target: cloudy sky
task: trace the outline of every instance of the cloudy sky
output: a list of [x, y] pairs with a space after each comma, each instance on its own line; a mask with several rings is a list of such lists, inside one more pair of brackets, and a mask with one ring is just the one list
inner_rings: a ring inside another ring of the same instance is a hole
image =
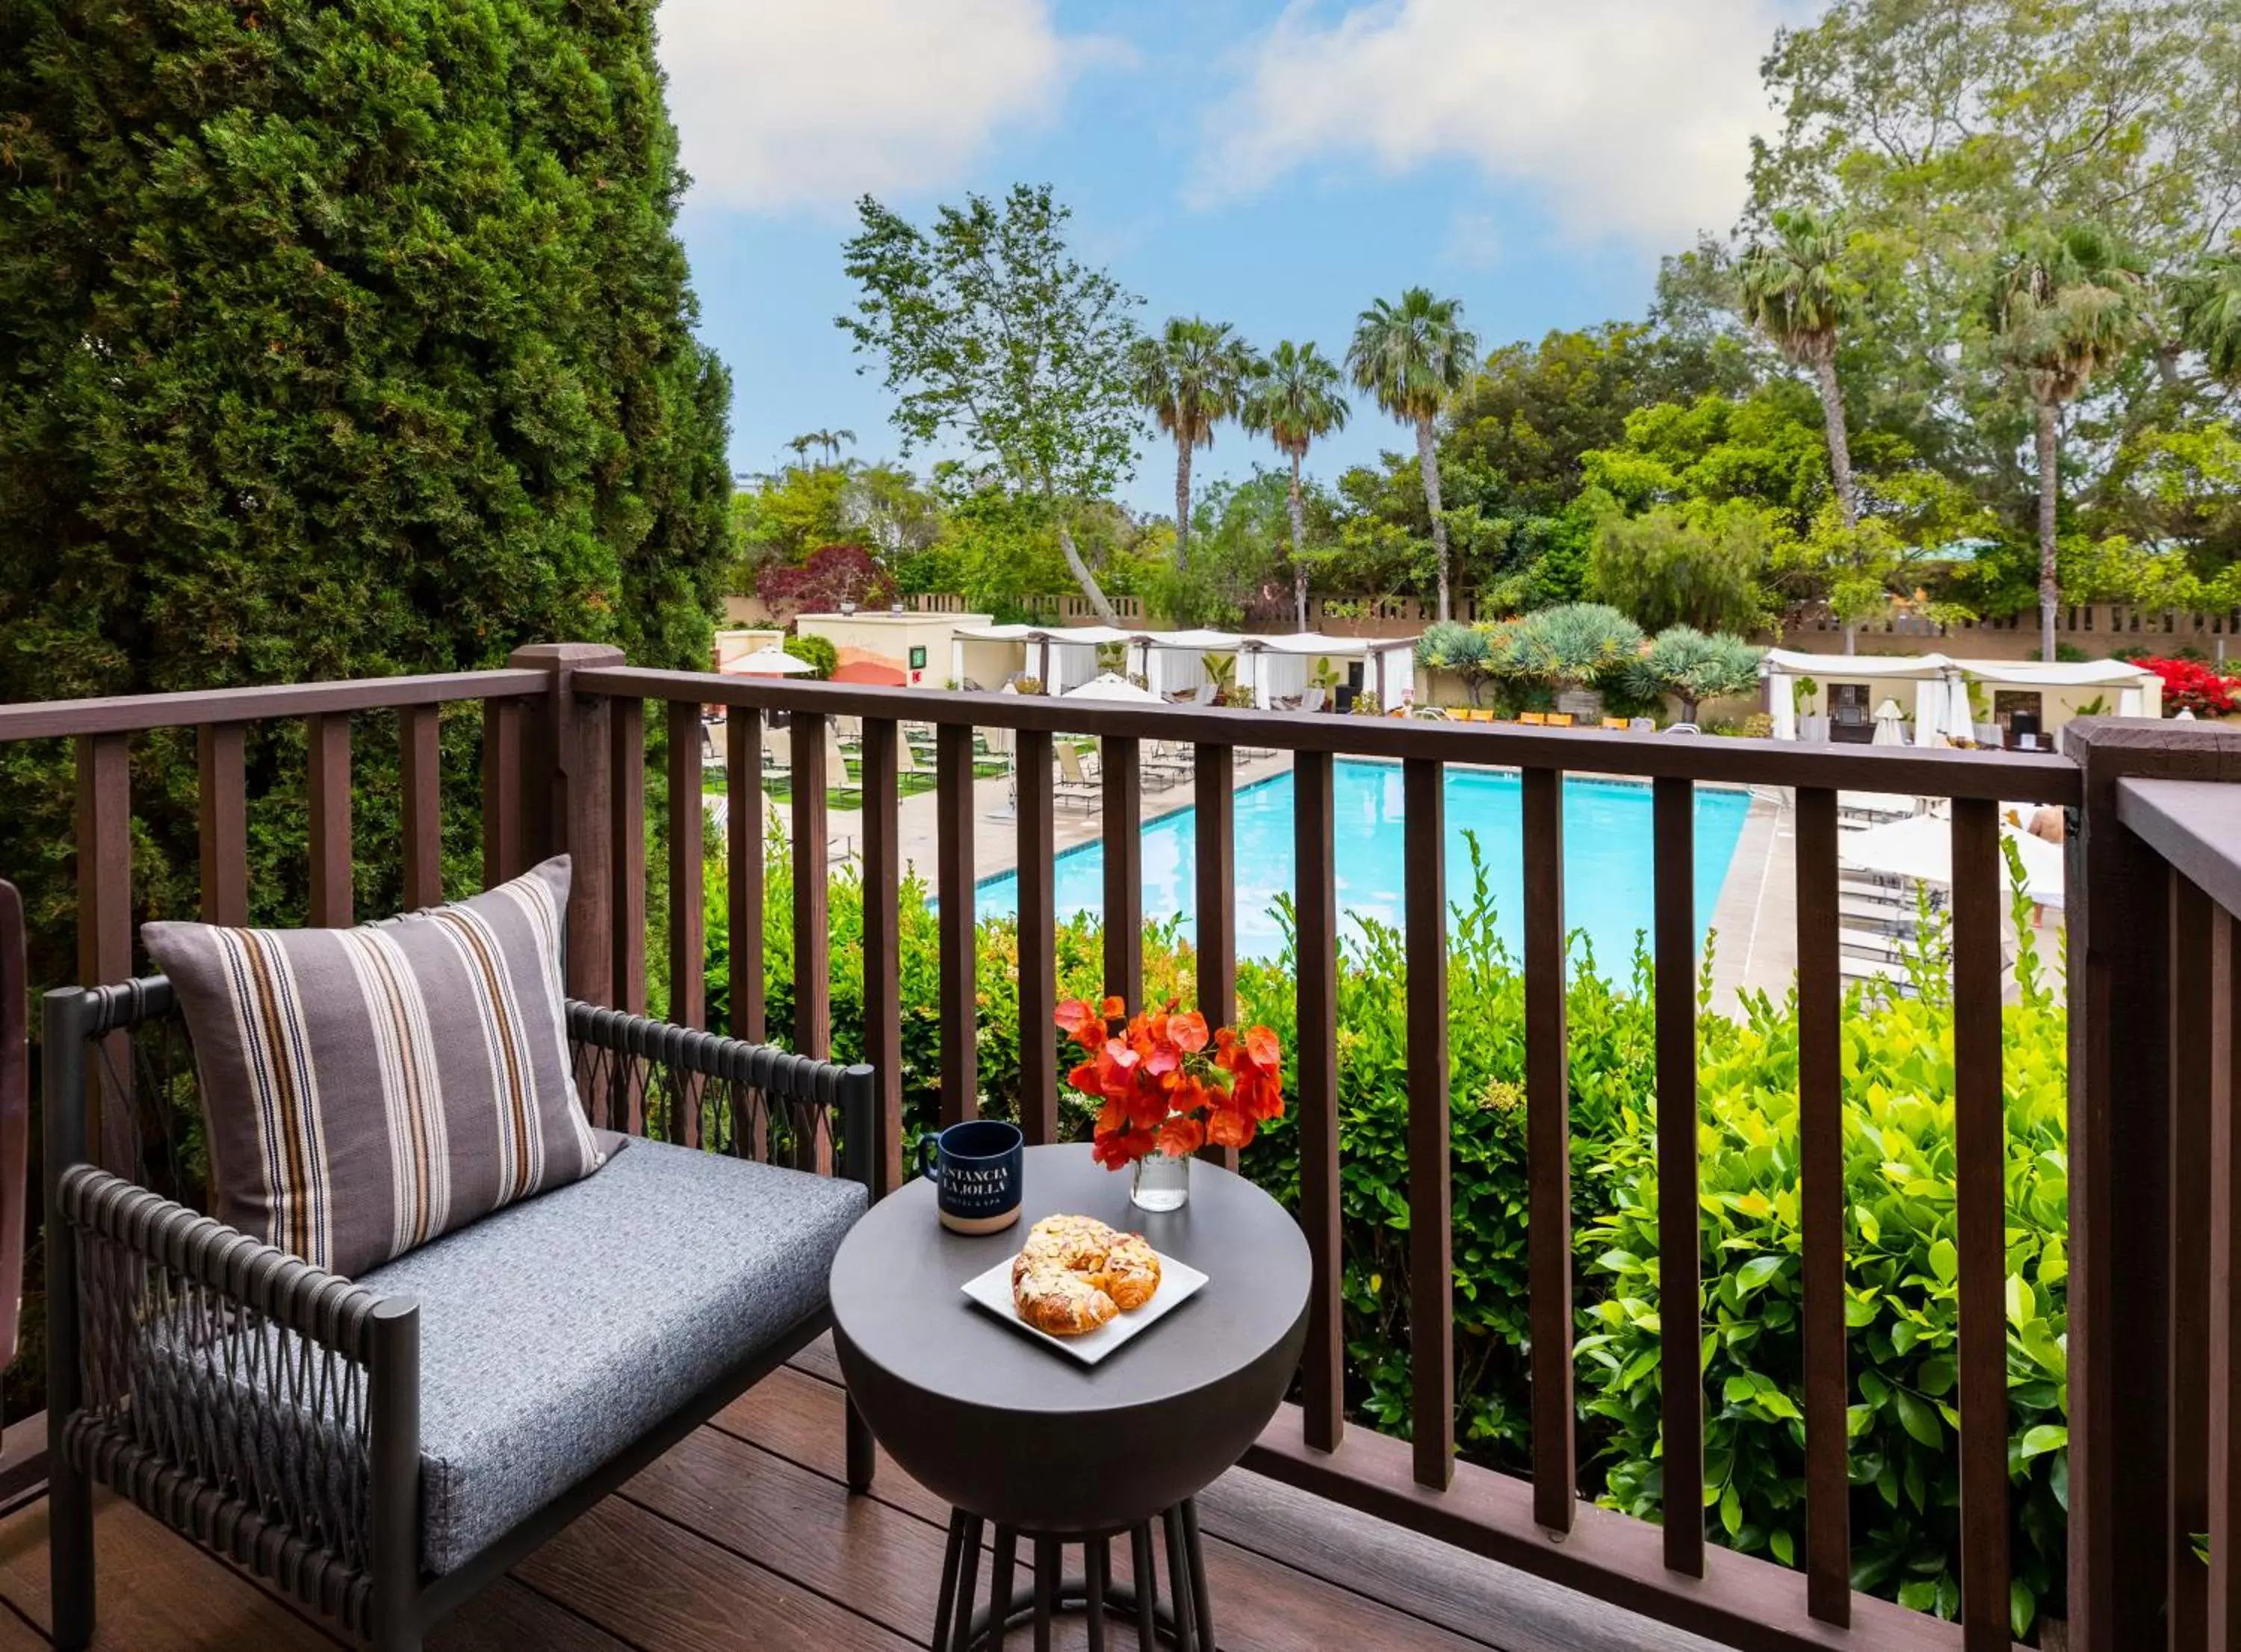
[[[1660, 255], [1731, 222], [1741, 203], [1749, 134], [1769, 124], [1756, 67], [1778, 24], [1813, 8], [1796, 0], [661, 0], [661, 53], [692, 185], [682, 222], [708, 338], [734, 373], [734, 468], [773, 469], [791, 435], [819, 427], [854, 429], [864, 458], [897, 451], [885, 396], [832, 324], [854, 297], [840, 265], [856, 197], [868, 191], [913, 217], [964, 192], [1047, 180], [1074, 209], [1076, 251], [1145, 297], [1148, 322], [1186, 312], [1232, 321], [1256, 345], [1312, 338], [1335, 356], [1366, 302], [1418, 283], [1463, 298], [1468, 318], [1488, 344], [1643, 311]], [[1405, 441], [1373, 408], [1357, 407], [1352, 426], [1310, 460], [1325, 475]], [[1172, 507], [1171, 465], [1149, 451], [1126, 498], [1141, 508]], [[1268, 451], [1224, 428], [1201, 472], [1241, 475]]]

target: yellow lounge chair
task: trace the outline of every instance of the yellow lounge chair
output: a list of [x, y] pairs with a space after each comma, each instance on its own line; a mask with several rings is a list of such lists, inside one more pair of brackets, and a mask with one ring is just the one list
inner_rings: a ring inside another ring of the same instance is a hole
[[1528, 712], [1519, 713], [1517, 720], [1522, 725], [1532, 726], [1544, 726], [1549, 722], [1549, 718], [1542, 713]]
[[1546, 717], [1546, 726], [1550, 727], [1567, 728], [1574, 726], [1575, 719], [1571, 713], [1550, 712]]

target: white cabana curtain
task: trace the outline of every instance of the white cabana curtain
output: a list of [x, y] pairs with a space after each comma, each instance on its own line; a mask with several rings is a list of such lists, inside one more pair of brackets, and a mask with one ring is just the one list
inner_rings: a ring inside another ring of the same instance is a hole
[[1766, 688], [1768, 712], [1770, 720], [1772, 739], [1793, 741], [1798, 738], [1796, 703], [1793, 677], [1783, 672], [1767, 672], [1763, 678]]
[[1912, 744], [1919, 747], [1943, 748], [1947, 743], [1945, 730], [1949, 712], [1948, 686], [1943, 679], [1922, 681], [1917, 686]]

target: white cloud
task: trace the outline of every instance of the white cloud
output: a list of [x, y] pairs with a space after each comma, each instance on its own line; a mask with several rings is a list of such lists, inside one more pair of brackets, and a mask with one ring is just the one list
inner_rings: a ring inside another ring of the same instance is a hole
[[1126, 55], [1126, 49], [1096, 38], [1059, 35], [1049, 0], [663, 0], [658, 14], [660, 61], [670, 79], [669, 100], [698, 199], [750, 209], [843, 206], [860, 193], [904, 192], [951, 184], [973, 165], [1000, 128], [1048, 119], [1074, 75], [1087, 61]]
[[1531, 188], [1564, 232], [1582, 239], [1618, 238], [1655, 247], [1674, 246], [1701, 228], [1724, 229], [1743, 204], [1750, 135], [1773, 127], [1757, 69], [1776, 26], [1797, 9], [1791, 0], [1378, 0], [1330, 16], [1306, 0], [1296, 0], [1249, 51], [1242, 84], [1213, 114], [1193, 196], [1204, 205], [1257, 190], [1292, 170], [1321, 160], [1361, 157], [1395, 175], [1443, 158], [1468, 161], [1493, 181]]

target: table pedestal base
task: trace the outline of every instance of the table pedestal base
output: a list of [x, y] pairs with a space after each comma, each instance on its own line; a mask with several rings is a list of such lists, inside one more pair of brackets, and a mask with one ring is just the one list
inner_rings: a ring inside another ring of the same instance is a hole
[[[1187, 1499], [1158, 1516], [1163, 1535], [1168, 1582], [1167, 1604], [1161, 1605], [1154, 1550], [1153, 1522], [1090, 1534], [1041, 1534], [994, 1523], [960, 1510], [953, 1511], [932, 1642], [933, 1652], [1001, 1652], [1011, 1629], [1027, 1627], [1035, 1652], [1049, 1652], [1055, 1615], [1079, 1609], [1087, 1615], [1089, 1652], [1105, 1652], [1108, 1615], [1134, 1624], [1138, 1646], [1171, 1645], [1185, 1652], [1214, 1652], [1211, 1607], [1194, 1502]], [[1110, 1543], [1125, 1534], [1130, 1543], [1131, 1584], [1116, 1586], [1112, 1581]], [[993, 1540], [991, 1601], [983, 1608], [977, 1599], [983, 1535]], [[1076, 1576], [1065, 1575], [1065, 1551], [1074, 1545], [1082, 1548], [1083, 1571]], [[1015, 1589], [1015, 1573], [1023, 1557], [1033, 1573], [1032, 1586]]]

